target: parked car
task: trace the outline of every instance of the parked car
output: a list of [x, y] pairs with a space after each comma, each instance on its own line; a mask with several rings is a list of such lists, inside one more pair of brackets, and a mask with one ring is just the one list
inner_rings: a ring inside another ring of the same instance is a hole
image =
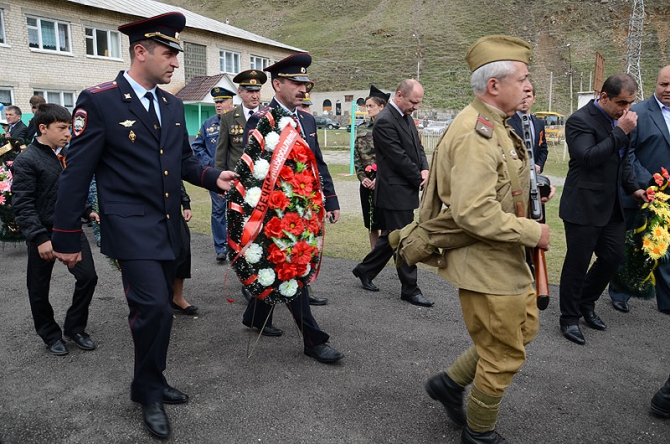
[[320, 116], [315, 116], [314, 118], [318, 129], [326, 128], [329, 129], [339, 129], [340, 125], [339, 123], [329, 118]]

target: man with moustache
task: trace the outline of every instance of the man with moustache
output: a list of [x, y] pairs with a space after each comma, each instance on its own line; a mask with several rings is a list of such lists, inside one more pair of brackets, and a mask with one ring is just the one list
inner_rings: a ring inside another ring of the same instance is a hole
[[[640, 187], [645, 188], [649, 185], [652, 175], [661, 171], [661, 167], [670, 168], [670, 66], [666, 66], [658, 72], [654, 94], [650, 98], [632, 106], [631, 110], [638, 114], [638, 124], [630, 134], [630, 159], [635, 177]], [[654, 270], [657, 307], [659, 311], [665, 314], [670, 314], [670, 264], [659, 263], [658, 267]], [[622, 312], [629, 312], [628, 302], [630, 295], [619, 289], [615, 283], [611, 282], [609, 288], [609, 292], [614, 308]], [[627, 231], [633, 228], [635, 215], [639, 209], [639, 203], [628, 196], [622, 196]]]
[[65, 170], [61, 173], [53, 227], [52, 243], [55, 256], [70, 268], [82, 260], [80, 212], [86, 202], [92, 176], [96, 176], [101, 225], [101, 253], [118, 260], [129, 311], [128, 319], [134, 345], [134, 376], [131, 386], [131, 400], [142, 405], [144, 426], [155, 436], [164, 440], [170, 436], [170, 426], [163, 404], [180, 404], [188, 401], [188, 395], [169, 385], [164, 375], [173, 317], [171, 305], [177, 257], [181, 243], [181, 203], [180, 188], [182, 179], [221, 194], [230, 188], [234, 173], [219, 171], [203, 165], [194, 157], [189, 143], [182, 102], [156, 86], [169, 83], [179, 64], [177, 56], [182, 49], [179, 34], [185, 26], [185, 16], [176, 11], [119, 26], [118, 30], [129, 37], [131, 65], [127, 71], [121, 71], [114, 81], [95, 86], [81, 92], [74, 111], [72, 140]]
[[[215, 103], [216, 114], [204, 121], [191, 147], [196, 158], [204, 165], [213, 167], [215, 163], [215, 154], [220, 135], [222, 118], [232, 107], [234, 92], [221, 87], [217, 86], [212, 89], [210, 93]], [[226, 229], [226, 199], [215, 192], [209, 191], [212, 204], [211, 217], [211, 228], [217, 262], [222, 263], [226, 261], [227, 240]]]
[[[595, 304], [624, 259], [625, 223], [619, 189], [637, 200], [647, 200], [645, 191], [639, 187], [632, 170], [628, 153], [631, 132], [637, 127], [638, 114], [629, 109], [636, 99], [637, 84], [629, 74], [619, 73], [607, 78], [598, 97], [572, 114], [566, 123], [566, 140], [570, 155], [569, 167], [560, 203], [559, 216], [564, 222], [567, 248], [560, 280], [560, 329], [565, 338], [580, 345], [586, 344], [578, 321], [582, 316], [587, 326], [596, 330], [604, 330], [608, 327], [595, 312]], [[597, 259], [589, 268], [594, 252]]]
[[[538, 310], [532, 275], [526, 263], [526, 247], [549, 248], [550, 227], [523, 216], [529, 212], [530, 170], [528, 155], [522, 141], [506, 124], [506, 120], [515, 113], [530, 90], [528, 65], [531, 53], [529, 44], [521, 39], [498, 35], [482, 37], [469, 48], [465, 58], [472, 73], [471, 84], [476, 98], [453, 121], [435, 151], [422, 206], [422, 217], [426, 211], [433, 222], [454, 224], [472, 238], [461, 247], [450, 249], [437, 273], [458, 288], [464, 321], [474, 345], [461, 354], [451, 366], [428, 380], [424, 386], [430, 397], [443, 403], [450, 420], [463, 427], [461, 444], [504, 444], [508, 442], [494, 431], [503, 395], [527, 357], [525, 347], [535, 336], [539, 326]], [[472, 383], [466, 413], [463, 409], [463, 392]], [[524, 214], [516, 213], [519, 206], [525, 208]]]
[[[379, 291], [372, 281], [383, 269], [393, 255], [393, 250], [387, 237], [391, 231], [403, 228], [414, 220], [414, 211], [419, 205], [419, 189], [424, 186], [428, 178], [428, 166], [426, 156], [411, 114], [418, 109], [424, 95], [423, 87], [417, 80], [407, 79], [399, 84], [394, 97], [375, 119], [373, 137], [376, 153], [377, 173], [374, 194], [374, 205], [382, 212], [385, 223], [385, 227], [371, 252], [351, 271], [361, 282], [363, 288], [370, 291]], [[397, 271], [401, 286], [400, 299], [413, 305], [431, 307], [434, 303], [425, 298], [417, 284], [417, 267], [402, 262]]]
[[[308, 53], [296, 53], [264, 69], [271, 73], [271, 82], [276, 95], [267, 107], [249, 118], [246, 124], [244, 135], [246, 145], [249, 133], [255, 129], [264, 112], [269, 112], [271, 108], [282, 108], [295, 117], [301, 135], [315, 155], [318, 170], [321, 177], [325, 203], [326, 216], [333, 224], [339, 220], [340, 210], [332, 179], [322, 155], [317, 138], [316, 124], [313, 116], [298, 109], [302, 103], [306, 92], [306, 86], [310, 81], [307, 75], [307, 67], [311, 64], [312, 58]], [[329, 335], [320, 329], [311, 312], [308, 287], [306, 286], [301, 289], [300, 295], [287, 304], [298, 328], [303, 334], [304, 354], [323, 363], [333, 363], [342, 359], [344, 355], [328, 344]], [[271, 307], [253, 296], [249, 302], [243, 317], [243, 325], [260, 330], [264, 336], [281, 336], [283, 331], [273, 326]]]

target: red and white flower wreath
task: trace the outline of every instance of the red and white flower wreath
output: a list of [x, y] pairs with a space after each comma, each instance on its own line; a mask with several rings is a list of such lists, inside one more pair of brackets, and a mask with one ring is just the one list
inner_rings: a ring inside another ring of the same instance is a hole
[[256, 128], [250, 135], [245, 151], [235, 169], [240, 177], [228, 194], [228, 232], [229, 256], [239, 278], [252, 295], [271, 305], [288, 302], [299, 295], [302, 287], [316, 279], [322, 254], [325, 213], [323, 194], [315, 157], [308, 145], [296, 130], [297, 123], [283, 108], [269, 108], [261, 118]]

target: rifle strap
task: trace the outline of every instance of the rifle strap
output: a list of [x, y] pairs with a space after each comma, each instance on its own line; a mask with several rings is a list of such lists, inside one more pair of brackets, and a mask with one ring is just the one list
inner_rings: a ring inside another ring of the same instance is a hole
[[505, 159], [508, 172], [512, 188], [512, 195], [517, 217], [525, 217], [524, 203], [523, 196], [523, 191], [521, 187], [520, 180], [514, 165], [510, 161], [510, 156], [503, 153], [503, 158]]

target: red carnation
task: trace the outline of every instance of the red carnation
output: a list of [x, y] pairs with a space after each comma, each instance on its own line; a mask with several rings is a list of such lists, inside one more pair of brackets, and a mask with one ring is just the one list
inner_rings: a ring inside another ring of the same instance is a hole
[[294, 235], [298, 235], [302, 234], [305, 229], [304, 221], [296, 212], [290, 212], [285, 214], [284, 218], [281, 221], [281, 229], [285, 230]]
[[304, 241], [298, 241], [293, 247], [291, 251], [291, 260], [293, 263], [307, 265], [311, 261], [314, 249], [314, 248]]
[[276, 274], [277, 273], [278, 280], [285, 281], [289, 280], [298, 276], [297, 269], [295, 265], [288, 262], [284, 262], [279, 264], [275, 267]]
[[307, 228], [309, 232], [315, 235], [318, 235], [320, 228], [319, 223], [315, 216], [310, 219], [306, 221]]
[[291, 158], [298, 162], [305, 164], [309, 161], [310, 153], [309, 149], [299, 144], [295, 144], [293, 148], [291, 154]]
[[293, 179], [294, 175], [294, 172], [292, 168], [288, 166], [284, 165], [281, 169], [279, 175], [282, 180], [289, 182]]
[[267, 250], [267, 258], [271, 263], [278, 264], [282, 263], [286, 261], [286, 255], [275, 243], [271, 243]]
[[314, 183], [313, 178], [309, 173], [304, 172], [295, 175], [291, 183], [294, 193], [305, 196], [309, 196], [312, 192]]
[[272, 237], [279, 238], [284, 237], [282, 230], [282, 220], [275, 216], [266, 223], [264, 228], [264, 232], [267, 237]]
[[290, 203], [289, 199], [285, 195], [282, 191], [276, 190], [272, 192], [269, 202], [270, 209], [279, 209], [283, 212]]

